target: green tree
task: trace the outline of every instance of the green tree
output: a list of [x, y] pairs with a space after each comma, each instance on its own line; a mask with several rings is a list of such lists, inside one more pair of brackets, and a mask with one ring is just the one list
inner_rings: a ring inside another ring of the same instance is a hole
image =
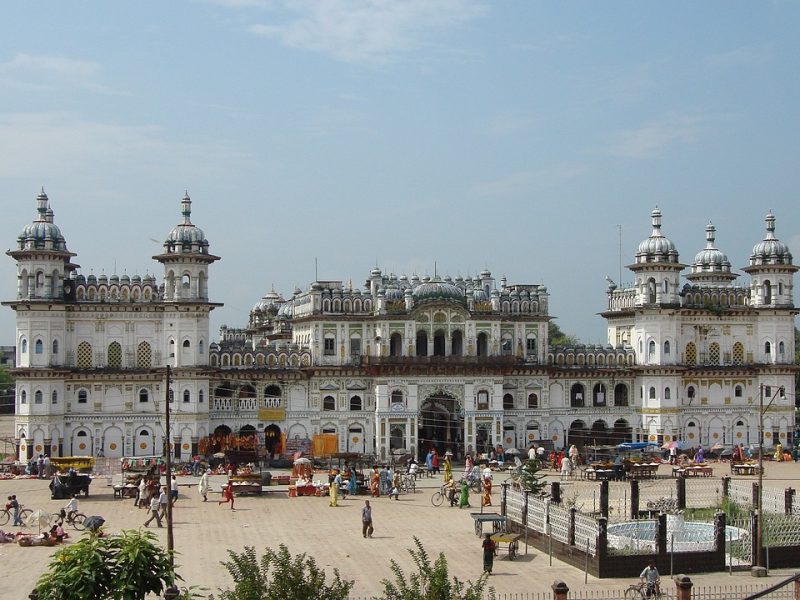
[[72, 600], [80, 598], [90, 598], [94, 600], [143, 600], [149, 594], [160, 594], [174, 583], [175, 576], [167, 551], [158, 545], [156, 537], [153, 533], [129, 530], [112, 537], [100, 537], [94, 534], [87, 535], [76, 543], [62, 548], [55, 554], [47, 572], [42, 575], [36, 585], [39, 600]]
[[522, 489], [537, 495], [543, 494], [546, 486], [545, 475], [539, 473], [540, 469], [540, 462], [535, 459], [528, 459], [523, 464], [516, 481]]
[[580, 343], [579, 339], [575, 336], [565, 334], [553, 320], [548, 322], [548, 337], [550, 346], [566, 346], [564, 347], [579, 345]]
[[309, 600], [347, 600], [354, 581], [341, 580], [338, 569], [334, 569], [334, 578], [330, 584], [326, 583], [326, 573], [317, 566], [313, 558], [303, 553], [292, 558], [286, 546], [281, 544], [277, 552], [268, 548], [259, 560], [253, 547], [246, 547], [241, 554], [228, 549], [230, 560], [222, 563], [235, 581], [235, 587], [231, 590], [225, 590], [220, 593], [219, 600]]
[[486, 589], [488, 574], [484, 573], [477, 581], [464, 583], [454, 577], [450, 581], [446, 557], [441, 552], [433, 565], [419, 539], [414, 537], [415, 549], [408, 549], [417, 568], [417, 572], [406, 575], [400, 566], [392, 559], [390, 568], [394, 574], [394, 581], [382, 580], [385, 600], [483, 600], [481, 599], [494, 600], [496, 597], [494, 588]]
[[15, 381], [6, 367], [0, 366], [0, 414], [5, 413], [14, 413], [15, 408], [14, 403], [14, 393]]

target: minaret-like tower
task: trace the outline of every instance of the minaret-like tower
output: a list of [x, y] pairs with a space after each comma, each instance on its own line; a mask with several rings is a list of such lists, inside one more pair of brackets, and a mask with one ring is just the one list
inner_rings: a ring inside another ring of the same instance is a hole
[[635, 263], [627, 267], [635, 273], [636, 297], [636, 306], [679, 306], [679, 287], [680, 273], [686, 265], [679, 263], [679, 255], [673, 242], [663, 235], [661, 228], [661, 210], [657, 207], [651, 212], [652, 226], [652, 233], [647, 239], [641, 242], [635, 257]]
[[741, 269], [751, 277], [751, 305], [755, 308], [793, 308], [793, 275], [800, 268], [792, 264], [793, 257], [787, 245], [779, 240], [775, 235], [775, 217], [771, 211], [765, 216], [766, 234], [763, 240], [754, 246], [748, 266]]
[[739, 276], [731, 271], [731, 265], [726, 255], [715, 246], [716, 229], [710, 221], [706, 228], [706, 247], [697, 254], [691, 267], [691, 273], [686, 275], [686, 279], [694, 284], [705, 286], [728, 286]]
[[191, 199], [186, 192], [181, 201], [181, 213], [183, 221], [174, 227], [165, 240], [162, 253], [152, 257], [163, 265], [164, 271], [162, 301], [165, 306], [163, 348], [165, 361], [175, 367], [204, 365], [208, 362], [209, 312], [219, 305], [208, 301], [208, 267], [220, 258], [209, 253], [209, 244], [202, 230], [191, 223]]

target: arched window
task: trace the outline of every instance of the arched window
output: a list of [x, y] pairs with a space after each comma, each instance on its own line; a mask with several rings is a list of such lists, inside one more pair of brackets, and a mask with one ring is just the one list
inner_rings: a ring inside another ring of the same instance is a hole
[[37, 404], [42, 404], [43, 402], [43, 394], [41, 390], [36, 390], [34, 396], [34, 403]]
[[664, 399], [666, 400], [670, 400], [671, 398], [671, 391], [670, 387], [666, 387], [664, 391]]
[[35, 350], [34, 349], [35, 354], [39, 355], [43, 354], [43, 343], [41, 339], [37, 339], [34, 346]]
[[780, 341], [778, 347], [778, 353], [781, 357], [782, 356], [785, 354], [785, 345], [783, 341]]
[[771, 343], [767, 340], [764, 345], [764, 352], [767, 356], [768, 358], [771, 354]]
[[488, 410], [489, 406], [489, 395], [487, 391], [482, 390], [477, 393], [477, 410]]
[[323, 400], [323, 411], [335, 411], [335, 399], [331, 396], [325, 396]]
[[655, 343], [652, 339], [648, 345], [648, 360], [651, 361], [655, 361], [656, 357], [656, 347]]
[[77, 353], [77, 367], [83, 369], [87, 369], [92, 367], [92, 347], [87, 341], [83, 341], [78, 344]]
[[772, 304], [772, 288], [770, 280], [765, 280], [763, 286], [764, 304]]
[[654, 279], [650, 278], [647, 283], [648, 291], [648, 303], [652, 304], [656, 303], [656, 283]]
[[596, 383], [593, 388], [593, 396], [592, 398], [594, 406], [606, 406], [606, 386], [602, 383]]
[[651, 399], [655, 399], [656, 397], [656, 391], [655, 387], [651, 386], [649, 389], [649, 393], [648, 398]]
[[584, 387], [581, 383], [576, 383], [571, 386], [570, 395], [570, 407], [585, 407]]
[[617, 383], [614, 389], [614, 406], [628, 406], [628, 389], [626, 385], [622, 383]]
[[184, 340], [182, 346], [185, 349], [190, 349], [190, 345], [191, 345], [189, 340]]
[[350, 411], [362, 411], [362, 400], [360, 396], [355, 395], [350, 398]]
[[691, 400], [695, 399], [696, 392], [695, 387], [690, 385], [687, 389], [687, 397]]
[[183, 391], [183, 402], [188, 404], [191, 400], [191, 395], [189, 390], [188, 389]]
[[695, 365], [697, 361], [697, 356], [695, 343], [689, 342], [686, 347], [685, 360], [688, 365]]
[[58, 340], [53, 340], [52, 345], [52, 354], [57, 356], [59, 348]]
[[404, 401], [403, 392], [399, 390], [393, 390], [391, 394], [391, 405], [404, 405]]
[[58, 402], [58, 392], [54, 390], [51, 395], [51, 398], [52, 404], [57, 404]]
[[402, 356], [402, 337], [400, 333], [395, 332], [391, 334], [390, 339], [390, 356]]
[[538, 397], [536, 393], [532, 393], [528, 395], [528, 399], [527, 406], [528, 404], [528, 409], [534, 409], [538, 408]]
[[139, 392], [139, 402], [145, 403], [144, 402], [149, 402], [149, 393], [147, 389], [141, 389]]
[[198, 344], [198, 355], [201, 356], [203, 355], [204, 351], [204, 344], [203, 340], [200, 340]]
[[742, 397], [743, 391], [743, 389], [741, 385], [736, 385], [734, 389], [734, 397], [738, 398]]
[[85, 389], [81, 389], [78, 393], [78, 403], [82, 404], [86, 404], [88, 401], [88, 391]]
[[202, 404], [204, 401], [204, 390], [200, 389], [198, 393], [198, 403]]
[[21, 346], [21, 354], [27, 354], [28, 350], [28, 343], [26, 338], [22, 338], [20, 346]]
[[138, 369], [147, 369], [151, 368], [152, 360], [152, 353], [150, 344], [147, 342], [140, 342], [137, 347], [137, 353], [136, 357]]
[[510, 410], [514, 409], [514, 399], [512, 394], [507, 394], [509, 393], [503, 395], [503, 410]]
[[709, 364], [714, 365], [720, 365], [720, 344], [714, 342], [709, 345], [709, 354], [708, 358]]
[[20, 393], [20, 404], [27, 404], [27, 394], [25, 390], [22, 390]]
[[668, 340], [664, 342], [664, 355], [667, 356], [670, 354], [671, 346], [670, 348], [670, 343]]
[[109, 344], [107, 352], [108, 352], [108, 366], [111, 368], [121, 368], [121, 362], [122, 358], [121, 347], [118, 342], [113, 342]]
[[336, 350], [336, 340], [335, 335], [331, 333], [327, 333], [324, 337], [323, 355], [328, 356], [335, 356]]
[[417, 332], [416, 339], [416, 352], [417, 356], [428, 356], [428, 337], [426, 331], [422, 330]]

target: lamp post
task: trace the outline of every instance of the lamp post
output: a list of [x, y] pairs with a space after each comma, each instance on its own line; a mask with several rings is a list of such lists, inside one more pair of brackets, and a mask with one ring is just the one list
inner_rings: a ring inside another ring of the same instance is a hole
[[764, 415], [771, 405], [775, 398], [779, 397], [784, 398], [784, 394], [785, 390], [784, 386], [780, 386], [772, 396], [764, 408], [764, 396], [765, 384], [761, 383], [759, 389], [759, 442], [758, 477], [757, 514], [758, 514], [756, 539], [757, 543], [757, 564], [752, 568], [752, 576], [766, 576], [763, 545], [763, 514], [762, 507], [763, 485], [763, 454], [764, 432]]
[[170, 418], [170, 398], [171, 368], [167, 363], [166, 368], [165, 414], [165, 419], [166, 439], [165, 443], [166, 457], [165, 461], [166, 471], [166, 478], [167, 500], [166, 509], [167, 533], [167, 548], [170, 566], [174, 571], [174, 548], [172, 508], [171, 445]]

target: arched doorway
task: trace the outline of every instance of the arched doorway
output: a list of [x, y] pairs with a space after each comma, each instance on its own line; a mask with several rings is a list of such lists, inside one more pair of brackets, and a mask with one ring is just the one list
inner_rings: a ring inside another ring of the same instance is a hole
[[423, 356], [423, 357], [428, 355], [428, 337], [427, 332], [423, 330], [417, 332], [416, 341], [416, 352], [417, 356]]
[[445, 393], [437, 393], [426, 398], [421, 405], [418, 420], [418, 456], [425, 456], [430, 448], [435, 448], [442, 457], [448, 449], [457, 455], [463, 443], [463, 437], [464, 421], [460, 405], [454, 397]]
[[402, 337], [400, 333], [395, 332], [391, 334], [390, 339], [390, 356], [402, 356]]
[[264, 443], [267, 456], [273, 458], [276, 452], [280, 452], [281, 438], [281, 431], [280, 427], [273, 423], [264, 428]]
[[591, 445], [595, 446], [607, 444], [608, 437], [607, 424], [602, 420], [598, 420], [593, 423], [592, 428], [588, 442]]
[[434, 337], [433, 356], [445, 356], [445, 332], [442, 330], [436, 330], [434, 333]]
[[614, 445], [632, 441], [632, 428], [626, 419], [618, 419], [614, 424], [610, 439], [610, 443]]
[[457, 330], [452, 333], [451, 340], [451, 355], [456, 356], [463, 356], [463, 333], [459, 330]]
[[136, 434], [134, 441], [134, 456], [152, 456], [155, 454], [154, 447], [154, 433], [144, 427]]
[[488, 353], [488, 337], [486, 333], [483, 332], [478, 334], [477, 339], [477, 356], [486, 356]]
[[586, 443], [586, 439], [589, 432], [588, 431], [585, 423], [581, 420], [576, 420], [571, 423], [569, 429], [565, 446], [575, 445], [579, 448], [582, 448]]

